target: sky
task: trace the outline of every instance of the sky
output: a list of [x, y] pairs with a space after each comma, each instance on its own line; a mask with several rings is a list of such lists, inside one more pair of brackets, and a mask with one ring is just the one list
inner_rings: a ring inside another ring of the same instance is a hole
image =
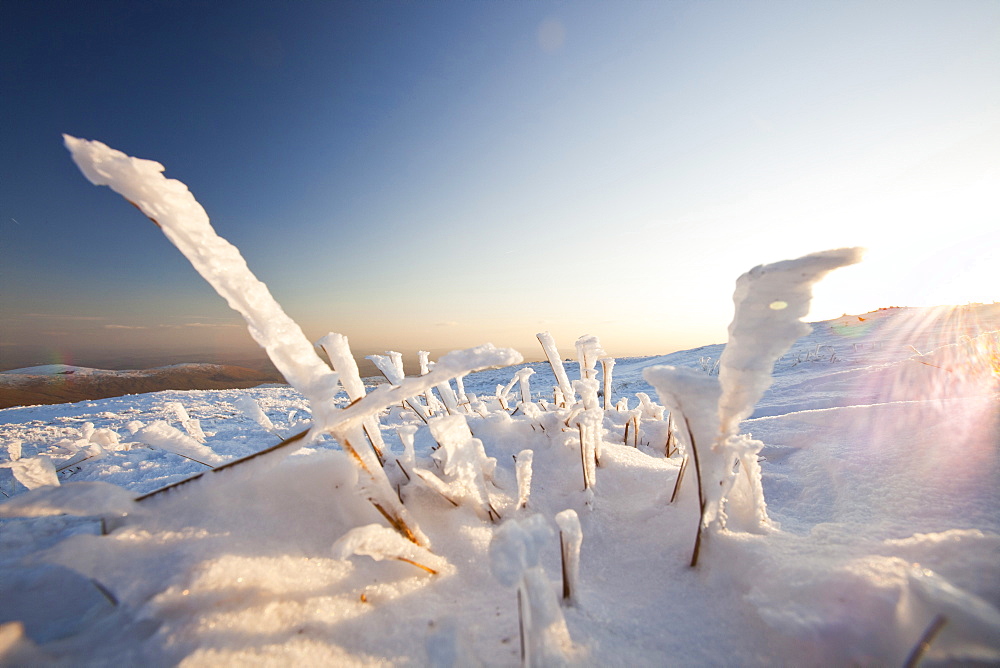
[[567, 354], [578, 335], [596, 334], [613, 356], [658, 354], [725, 340], [735, 278], [752, 267], [838, 246], [865, 246], [866, 261], [831, 274], [817, 289], [811, 320], [885, 307], [992, 302], [1000, 295], [1000, 2], [261, 2], [250, 0], [109, 2], [4, 0], [0, 5], [0, 369], [57, 362], [124, 369], [183, 361], [231, 361], [261, 356], [242, 323], [150, 222], [107, 188], [95, 188], [78, 172], [61, 142], [64, 132], [165, 164], [167, 176], [185, 182], [208, 212], [218, 233], [232, 242], [312, 341], [331, 331], [347, 334], [356, 353], [427, 350], [437, 353], [489, 342], [538, 358], [537, 331], [550, 331]]

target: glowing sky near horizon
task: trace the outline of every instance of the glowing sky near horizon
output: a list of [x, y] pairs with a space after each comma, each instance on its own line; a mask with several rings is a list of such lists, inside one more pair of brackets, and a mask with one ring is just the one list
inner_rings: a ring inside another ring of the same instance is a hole
[[735, 278], [753, 266], [840, 246], [867, 246], [866, 262], [834, 273], [817, 287], [814, 320], [892, 306], [1000, 300], [1000, 4], [987, 2], [624, 2], [620, 3], [12, 2], [0, 4], [0, 367], [120, 356], [158, 358], [251, 347], [242, 324], [150, 223], [110, 191], [87, 184], [61, 145], [63, 131], [165, 164], [167, 176], [185, 181], [206, 208], [218, 231], [241, 249], [251, 267], [314, 340], [331, 330], [346, 333], [357, 352], [467, 347], [488, 341], [538, 356], [534, 333], [549, 329], [567, 350], [578, 335], [595, 333], [613, 355], [652, 354], [724, 340]]

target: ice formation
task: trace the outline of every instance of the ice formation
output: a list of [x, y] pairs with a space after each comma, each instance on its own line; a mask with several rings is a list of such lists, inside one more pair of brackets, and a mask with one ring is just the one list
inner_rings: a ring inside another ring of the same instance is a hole
[[555, 521], [559, 527], [560, 545], [562, 564], [563, 586], [563, 599], [572, 604], [578, 602], [580, 550], [583, 539], [583, 534], [577, 513], [572, 509], [568, 509], [555, 514]]
[[547, 330], [536, 335], [550, 364], [558, 384], [559, 398], [559, 403], [564, 405], [575, 403], [575, 396], [561, 359], [558, 354], [554, 338]]
[[811, 254], [801, 258], [756, 267], [739, 278], [734, 295], [735, 313], [729, 329], [729, 341], [721, 356], [719, 378], [665, 365], [645, 369], [644, 378], [656, 388], [661, 400], [684, 421], [698, 477], [702, 521], [705, 526], [724, 527], [746, 531], [761, 531], [768, 523], [757, 454], [763, 444], [738, 434], [739, 423], [750, 415], [755, 405], [770, 384], [775, 361], [800, 337], [809, 333], [811, 327], [800, 320], [809, 310], [812, 285], [833, 269], [860, 261], [861, 249], [849, 248]]
[[560, 664], [564, 659], [572, 643], [556, 596], [540, 563], [540, 552], [546, 548], [552, 540], [552, 530], [541, 515], [533, 515], [523, 520], [507, 520], [494, 534], [489, 548], [491, 568], [495, 578], [508, 587], [517, 586], [517, 598], [522, 638], [522, 665], [528, 666]]
[[533, 451], [529, 449], [524, 449], [515, 456], [515, 470], [518, 492], [518, 497], [516, 507], [520, 509], [526, 508], [529, 501], [531, 488], [532, 471]]
[[331, 401], [337, 390], [337, 377], [318, 356], [298, 325], [285, 313], [264, 284], [253, 275], [237, 248], [216, 234], [205, 211], [182, 182], [163, 177], [164, 167], [159, 162], [130, 157], [97, 141], [89, 141], [64, 135], [64, 141], [78, 167], [94, 185], [106, 185], [132, 203], [153, 221], [230, 306], [244, 317], [254, 340], [265, 349], [277, 368], [291, 385], [308, 397], [321, 425], [325, 424]]
[[136, 439], [147, 445], [176, 454], [204, 465], [211, 468], [223, 464], [226, 460], [188, 435], [176, 429], [164, 421], [157, 421], [142, 428], [134, 435]]

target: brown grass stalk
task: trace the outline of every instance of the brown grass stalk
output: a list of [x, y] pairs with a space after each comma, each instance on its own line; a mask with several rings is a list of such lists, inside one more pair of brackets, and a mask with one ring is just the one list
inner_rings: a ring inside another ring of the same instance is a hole
[[415, 561], [401, 556], [398, 556], [393, 558], [402, 562], [408, 563], [421, 569], [422, 569], [432, 575], [435, 575], [439, 572], [425, 565], [419, 563]]
[[309, 428], [288, 438], [273, 446], [247, 456], [237, 459], [191, 477], [168, 485], [152, 491], [136, 498], [135, 502], [141, 502], [158, 495], [199, 479], [206, 475], [219, 473], [259, 457], [279, 450], [289, 446], [300, 440], [309, 433]]
[[700, 463], [696, 443], [687, 416], [684, 416], [684, 420], [692, 450], [695, 463], [695, 468], [699, 497], [699, 512], [697, 532], [691, 559], [690, 566], [693, 567], [697, 566], [701, 544], [705, 509], [706, 505], [700, 468]]
[[560, 544], [561, 564], [562, 580], [563, 586], [562, 590], [563, 594], [563, 599], [568, 601], [571, 599], [572, 595], [570, 584], [570, 580], [567, 568], [566, 548], [563, 531], [559, 531]]
[[674, 488], [670, 500], [670, 504], [674, 503], [679, 493], [682, 481], [685, 474], [689, 459], [686, 455], [682, 460], [678, 473]]

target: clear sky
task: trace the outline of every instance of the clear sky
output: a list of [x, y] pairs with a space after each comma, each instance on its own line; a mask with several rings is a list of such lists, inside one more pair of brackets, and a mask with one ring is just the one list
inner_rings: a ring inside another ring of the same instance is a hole
[[61, 145], [64, 132], [160, 162], [199, 197], [219, 233], [241, 248], [251, 267], [313, 340], [332, 330], [348, 335], [356, 352], [445, 350], [491, 342], [539, 355], [534, 333], [549, 329], [567, 350], [579, 334], [596, 334], [611, 355], [655, 354], [725, 340], [734, 279], [754, 265], [848, 244], [870, 248], [865, 264], [840, 270], [819, 287], [814, 320], [890, 306], [1000, 300], [1000, 2], [302, 2], [210, 1], [74, 2], [2, 0], [0, 21], [0, 368], [61, 361], [104, 366], [150, 365], [208, 356], [242, 355], [253, 346], [241, 323], [151, 223], [111, 191], [88, 184]]

